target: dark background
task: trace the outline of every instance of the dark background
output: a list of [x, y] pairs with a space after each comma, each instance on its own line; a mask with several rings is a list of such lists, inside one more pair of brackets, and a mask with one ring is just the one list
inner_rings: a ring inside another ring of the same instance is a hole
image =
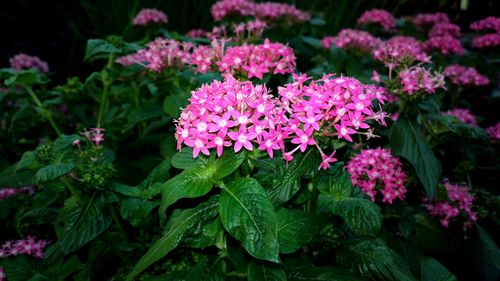
[[[134, 27], [129, 24], [139, 9], [147, 7], [158, 8], [167, 14], [169, 21], [165, 28], [169, 30], [184, 33], [193, 28], [202, 28], [209, 31], [215, 23], [211, 20], [210, 8], [215, 0], [43, 0], [20, 0], [4, 1], [0, 6], [0, 34], [1, 38], [0, 51], [0, 67], [7, 67], [9, 58], [20, 52], [38, 56], [49, 63], [51, 78], [57, 82], [64, 81], [66, 77], [75, 76], [85, 77], [93, 67], [83, 62], [86, 42], [88, 38], [104, 38], [110, 34], [121, 35], [128, 41], [137, 40], [144, 32], [143, 27]], [[311, 12], [314, 17], [320, 16], [327, 21], [323, 29], [324, 34], [335, 34], [339, 29], [352, 26], [363, 11], [376, 7], [389, 10], [397, 16], [410, 15], [420, 12], [447, 12], [454, 22], [460, 24], [463, 30], [467, 30], [470, 22], [500, 12], [500, 0], [470, 0], [467, 10], [460, 10], [460, 0], [405, 0], [401, 1], [377, 0], [295, 0], [283, 1], [275, 0], [275, 2], [293, 3], [300, 8]]]

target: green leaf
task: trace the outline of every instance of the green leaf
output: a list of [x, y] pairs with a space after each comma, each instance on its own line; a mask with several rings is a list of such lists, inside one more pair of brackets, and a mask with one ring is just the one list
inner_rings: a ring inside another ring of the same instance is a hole
[[168, 179], [169, 175], [170, 165], [170, 161], [164, 160], [153, 169], [146, 179], [141, 182], [137, 187], [138, 189], [142, 189], [145, 194], [149, 195], [148, 199], [157, 194], [151, 193], [150, 189], [154, 183]]
[[351, 195], [353, 188], [350, 179], [349, 174], [345, 171], [343, 163], [335, 163], [329, 170], [329, 174], [321, 174], [318, 178], [317, 186], [319, 191], [323, 194], [331, 196], [335, 201], [338, 201], [347, 198]]
[[59, 137], [59, 138], [55, 140], [52, 147], [53, 151], [59, 151], [68, 147], [71, 146], [74, 141], [79, 139], [79, 136], [75, 135], [64, 135], [64, 134]]
[[49, 181], [66, 174], [76, 167], [75, 164], [63, 163], [59, 163], [61, 164], [55, 164], [44, 167], [37, 171], [36, 176], [36, 182], [39, 183]]
[[198, 166], [203, 163], [203, 162], [202, 158], [198, 157], [197, 158], [193, 158], [193, 149], [189, 147], [187, 147], [182, 149], [182, 151], [176, 153], [172, 156], [171, 163], [173, 167], [180, 169], [185, 169], [190, 168], [196, 166]]
[[136, 198], [128, 198], [120, 201], [120, 213], [123, 218], [131, 223], [130, 224], [137, 227], [146, 220], [149, 214], [154, 208], [158, 206], [158, 203]]
[[398, 255], [384, 244], [381, 240], [347, 240], [339, 249], [336, 256], [339, 264], [350, 268], [365, 279], [375, 280], [416, 281], [416, 279], [411, 273], [408, 265], [403, 258]]
[[396, 156], [402, 156], [408, 160], [413, 165], [420, 180], [426, 191], [428, 197], [431, 198], [433, 197], [440, 178], [441, 168], [440, 163], [433, 153], [419, 127], [415, 123], [401, 117], [391, 128], [389, 135], [389, 140], [391, 145], [392, 153]]
[[276, 212], [276, 216], [278, 225], [278, 230], [277, 234], [280, 247], [280, 253], [287, 254], [292, 253], [296, 251], [312, 240], [319, 231], [324, 228], [325, 224], [323, 217], [299, 210], [291, 210], [283, 208]]
[[187, 106], [187, 97], [183, 94], [174, 94], [165, 97], [163, 105], [163, 109], [165, 113], [174, 118], [178, 118], [180, 115], [180, 108], [185, 106], [186, 104]]
[[155, 262], [167, 255], [171, 251], [177, 247], [185, 236], [199, 233], [205, 222], [216, 217], [219, 205], [218, 205], [218, 197], [214, 197], [210, 200], [201, 204], [194, 208], [176, 212], [173, 214], [166, 227], [166, 231], [164, 235], [152, 245], [145, 255], [140, 259], [126, 279], [131, 281], [135, 279], [138, 275]]
[[35, 84], [43, 84], [48, 82], [48, 80], [45, 75], [41, 73], [36, 69], [32, 68], [33, 69], [18, 71], [14, 72], [12, 76], [5, 80], [5, 85], [10, 86], [31, 86]]
[[197, 262], [196, 266], [190, 269], [188, 274], [185, 280], [188, 281], [221, 281], [226, 279], [226, 265], [223, 259], [218, 258], [214, 257], [207, 258], [206, 256], [203, 256], [200, 261]]
[[302, 40], [306, 43], [317, 49], [321, 49], [323, 48], [320, 40], [317, 38], [310, 37], [306, 36], [302, 36]]
[[86, 50], [85, 54], [84, 61], [92, 61], [98, 59], [106, 58], [112, 53], [117, 53], [121, 51], [121, 49], [114, 46], [114, 45], [103, 39], [89, 39], [87, 42]]
[[471, 251], [471, 260], [477, 269], [476, 273], [481, 281], [482, 280], [492, 281], [500, 279], [500, 250], [493, 239], [491, 238], [481, 226], [477, 225], [476, 227], [477, 231], [476, 239], [474, 239], [469, 247]]
[[421, 281], [453, 281], [458, 280], [453, 274], [449, 272], [447, 268], [434, 259], [429, 257], [424, 257], [420, 259], [421, 267]]
[[361, 281], [361, 279], [352, 273], [347, 270], [341, 268], [331, 267], [318, 267], [308, 266], [308, 267], [292, 269], [287, 271], [287, 280], [290, 281]]
[[9, 281], [24, 281], [30, 278], [36, 273], [37, 269], [37, 263], [34, 259], [29, 257], [26, 255], [19, 255], [10, 257], [3, 262], [3, 267], [5, 274]]
[[162, 198], [160, 206], [160, 218], [164, 219], [166, 214], [165, 214], [168, 207], [176, 202], [180, 199], [185, 198], [196, 198], [205, 195], [211, 190], [214, 185], [212, 180], [213, 170], [206, 165], [202, 165], [194, 167], [185, 170], [173, 178], [169, 180], [161, 186], [162, 194]]
[[214, 220], [204, 225], [201, 230], [199, 234], [193, 237], [189, 237], [185, 239], [184, 244], [189, 247], [196, 248], [204, 248], [216, 244], [218, 240], [223, 240], [224, 230], [219, 218], [217, 216]]
[[263, 189], [255, 179], [249, 178], [240, 178], [227, 185], [223, 190], [221, 195], [219, 212], [222, 223], [226, 230], [234, 237], [240, 241], [249, 254], [257, 258], [274, 262], [278, 262], [279, 246], [277, 235], [276, 217], [274, 211], [272, 203]]
[[154, 104], [150, 104], [142, 108], [135, 108], [128, 114], [127, 119], [127, 123], [122, 130], [122, 132], [125, 132], [131, 129], [137, 124], [146, 120], [162, 116], [164, 115], [162, 108], [158, 105]]
[[369, 200], [358, 198], [346, 198], [342, 200], [334, 203], [330, 207], [332, 213], [339, 215], [354, 233], [359, 236], [376, 236], [381, 229], [382, 221], [382, 215], [378, 206]]
[[317, 150], [311, 149], [304, 154], [297, 154], [291, 162], [290, 162], [282, 175], [277, 177], [276, 184], [268, 192], [275, 203], [280, 204], [284, 203], [291, 199], [299, 190], [301, 188], [300, 181], [303, 176], [308, 177], [314, 176], [318, 170], [318, 166], [320, 162]]
[[247, 277], [249, 281], [279, 281], [286, 280], [286, 275], [284, 270], [281, 265], [274, 264], [261, 261], [252, 260], [248, 267]]
[[20, 160], [16, 163], [15, 168], [16, 173], [19, 170], [25, 168], [29, 166], [34, 162], [35, 162], [37, 154], [35, 151], [28, 151], [24, 153], [23, 154]]
[[246, 158], [246, 153], [243, 151], [239, 153], [233, 153], [233, 151], [226, 151], [226, 153], [223, 153], [222, 156], [215, 161], [215, 172], [213, 176], [214, 180], [219, 180], [229, 175], [235, 171], [243, 162]]
[[95, 195], [84, 205], [61, 209], [61, 212], [67, 212], [63, 214], [66, 218], [64, 231], [58, 241], [50, 246], [47, 251], [47, 257], [51, 259], [56, 259], [73, 252], [79, 249], [105, 231], [111, 225], [112, 221], [111, 219], [104, 211], [106, 204], [104, 196], [99, 195]]

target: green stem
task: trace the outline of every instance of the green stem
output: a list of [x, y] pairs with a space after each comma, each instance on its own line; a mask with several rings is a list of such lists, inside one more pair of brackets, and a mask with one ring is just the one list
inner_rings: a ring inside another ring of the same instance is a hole
[[42, 116], [48, 120], [54, 130], [57, 134], [59, 137], [61, 134], [61, 132], [52, 117], [51, 112], [46, 109], [45, 109], [43, 105], [39, 99], [36, 94], [30, 86], [25, 86], [26, 91], [30, 94], [40, 111]]
[[110, 206], [110, 212], [113, 220], [122, 234], [127, 238], [128, 237], [127, 233], [123, 227], [123, 226], [120, 221], [117, 215], [114, 207], [112, 206]]
[[81, 202], [81, 198], [78, 192], [75, 188], [66, 178], [62, 177], [61, 176], [61, 181], [63, 182], [70, 192], [75, 199], [79, 202]]
[[[108, 94], [109, 94], [109, 90], [111, 83], [109, 79], [107, 71], [103, 71], [101, 74], [101, 80], [103, 84], [103, 90], [101, 98], [99, 111], [97, 121], [97, 127], [99, 128], [103, 128], [101, 127], [107, 104]], [[113, 65], [115, 54], [111, 53], [109, 57], [108, 62], [106, 66], [106, 69], [110, 69]]]

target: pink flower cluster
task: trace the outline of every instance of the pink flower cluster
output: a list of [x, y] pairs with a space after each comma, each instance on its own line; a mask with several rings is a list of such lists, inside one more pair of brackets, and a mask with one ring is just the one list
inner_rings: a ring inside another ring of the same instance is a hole
[[17, 188], [4, 188], [0, 189], [0, 201], [3, 201], [10, 197], [14, 196], [18, 194], [25, 193], [31, 195], [35, 193], [35, 188], [32, 186], [25, 186], [27, 187]]
[[[88, 131], [84, 131], [79, 133], [84, 136], [89, 142], [90, 143], [96, 145], [94, 146], [99, 146], [104, 140], [104, 133], [105, 129], [101, 128], [92, 128]], [[79, 140], [77, 140], [72, 144], [76, 145], [79, 145]]]
[[475, 68], [471, 67], [466, 67], [458, 64], [454, 64], [446, 67], [444, 71], [444, 75], [449, 79], [450, 79], [453, 84], [465, 86], [481, 86], [489, 84], [489, 79], [485, 76], [481, 75]]
[[350, 159], [346, 166], [346, 169], [350, 176], [351, 181], [354, 186], [359, 186], [363, 192], [369, 196], [375, 202], [375, 197], [379, 191], [382, 195], [382, 202], [388, 202], [390, 205], [396, 199], [404, 200], [406, 191], [405, 185], [407, 177], [402, 168], [402, 164], [398, 158], [394, 157], [389, 149], [378, 148], [376, 149], [365, 149], [359, 154]]
[[250, 0], [222, 0], [215, 3], [211, 8], [212, 17], [217, 21], [221, 20], [225, 17], [231, 15], [253, 16], [263, 20], [277, 20], [284, 19], [290, 22], [303, 22], [309, 20], [311, 15], [298, 9], [294, 6], [289, 4], [270, 2], [255, 3]]
[[191, 43], [187, 42], [182, 43], [178, 41], [170, 39], [166, 39], [158, 37], [153, 41], [147, 44], [146, 48], [140, 50], [135, 53], [118, 58], [116, 62], [125, 66], [133, 64], [137, 64], [145, 66], [152, 71], [159, 72], [166, 68], [173, 67], [182, 68], [184, 64], [188, 63], [191, 55], [190, 52], [193, 46]]
[[478, 219], [477, 214], [472, 209], [472, 205], [474, 200], [474, 196], [469, 191], [468, 187], [466, 186], [445, 182], [444, 186], [447, 192], [448, 200], [441, 202], [431, 202], [426, 198], [424, 198], [424, 205], [432, 216], [436, 216], [440, 217], [440, 222], [442, 226], [447, 228], [451, 220], [459, 216], [461, 212], [465, 215], [466, 221], [463, 225], [463, 229], [466, 230], [473, 226]]
[[495, 33], [491, 34], [487, 34], [475, 37], [472, 42], [472, 45], [476, 48], [483, 48], [496, 47], [500, 46], [500, 33]]
[[380, 46], [383, 42], [378, 38], [373, 36], [369, 33], [364, 31], [360, 31], [351, 29], [342, 29], [337, 36], [333, 37], [329, 36], [322, 39], [321, 42], [324, 48], [330, 49], [332, 44], [335, 44], [337, 48], [346, 49], [358, 50], [365, 53], [370, 53], [376, 48]]
[[443, 113], [446, 115], [452, 116], [456, 118], [462, 122], [467, 124], [470, 125], [476, 126], [477, 125], [477, 121], [475, 116], [469, 111], [471, 110], [466, 109], [454, 108], [456, 109], [449, 110]]
[[500, 122], [492, 126], [487, 128], [486, 130], [488, 134], [489, 135], [491, 140], [496, 141], [500, 141]]
[[396, 28], [396, 21], [393, 15], [389, 12], [385, 10], [381, 9], [373, 9], [371, 10], [365, 11], [357, 21], [357, 24], [361, 25], [372, 24], [379, 25], [386, 31], [390, 31]]
[[35, 56], [30, 56], [26, 54], [22, 53], [16, 55], [9, 60], [11, 68], [18, 70], [22, 70], [26, 69], [35, 68], [39, 70], [40, 72], [47, 73], [49, 70], [48, 64], [39, 58]]
[[441, 22], [435, 24], [428, 33], [429, 37], [433, 37], [449, 35], [450, 36], [459, 38], [461, 34], [459, 26], [455, 24], [448, 22]]
[[144, 26], [148, 25], [152, 23], [157, 24], [167, 23], [167, 18], [166, 14], [161, 11], [156, 9], [146, 8], [139, 11], [139, 12], [133, 20], [133, 24], [137, 26]]
[[210, 32], [205, 31], [201, 29], [193, 29], [186, 33], [186, 37], [193, 38], [208, 38], [210, 36]]
[[205, 73], [215, 66], [223, 73], [237, 75], [243, 75], [249, 78], [255, 77], [261, 79], [265, 73], [281, 74], [292, 73], [295, 69], [296, 64], [293, 49], [280, 43], [272, 43], [266, 38], [264, 43], [256, 45], [252, 44], [246, 44], [239, 46], [229, 47], [224, 51], [222, 46], [215, 44], [218, 42], [213, 42], [212, 48], [205, 46], [201, 46], [193, 51], [191, 63], [197, 67], [197, 72]]
[[403, 85], [402, 91], [407, 93], [412, 96], [414, 92], [421, 91], [427, 93], [434, 93], [436, 89], [441, 88], [445, 89], [444, 75], [440, 73], [436, 72], [432, 74], [430, 70], [426, 68], [418, 66], [412, 66], [414, 67], [407, 68], [399, 72], [399, 78], [400, 76], [402, 87]]
[[236, 41], [246, 40], [251, 39], [256, 39], [261, 37], [263, 32], [267, 27], [266, 23], [258, 19], [255, 20], [246, 22], [247, 23], [241, 23], [233, 26], [233, 33], [234, 31]]
[[[331, 79], [331, 75], [326, 75], [321, 79], [305, 84], [310, 78], [304, 75], [294, 75], [294, 82], [278, 88], [279, 98], [273, 98], [263, 85], [254, 86], [251, 82], [241, 82], [228, 75], [224, 82], [215, 81], [196, 90], [190, 99], [190, 103], [183, 111], [176, 127], [176, 137], [179, 150], [183, 143], [193, 148], [193, 157], [197, 157], [200, 152], [206, 155], [210, 154], [209, 149], [216, 148], [220, 157], [224, 148], [234, 146], [234, 151], [238, 152], [243, 148], [253, 151], [253, 144], [257, 145], [259, 150], [265, 151], [273, 158], [273, 150], [281, 150], [286, 160], [290, 161], [297, 150], [304, 152], [308, 146], [314, 145], [318, 147], [313, 134], [330, 137], [334, 136], [352, 141], [350, 135], [360, 132], [355, 131], [371, 127], [365, 123], [369, 118], [383, 123], [386, 116], [384, 112], [374, 113], [371, 102], [376, 99], [383, 103], [384, 98], [383, 93], [373, 85], [367, 86], [352, 78], [342, 77]], [[326, 156], [320, 149], [323, 160], [321, 168], [328, 167], [328, 163], [334, 161], [333, 154]], [[285, 139], [298, 146], [291, 151], [285, 153]]]
[[429, 13], [419, 14], [414, 17], [413, 22], [416, 26], [423, 27], [432, 26], [438, 23], [446, 22], [450, 22], [448, 15], [444, 13], [438, 13]]
[[484, 19], [471, 23], [470, 27], [471, 29], [476, 31], [487, 30], [492, 30], [498, 32], [496, 33], [500, 32], [500, 17], [495, 17], [491, 16]]
[[9, 241], [5, 242], [0, 248], [0, 258], [12, 256], [16, 256], [22, 254], [29, 255], [40, 259], [44, 258], [45, 253], [44, 252], [45, 248], [50, 242], [44, 240], [40, 240], [36, 241], [34, 237], [29, 236], [23, 240]]
[[464, 54], [465, 51], [461, 44], [460, 40], [457, 39], [449, 35], [445, 35], [443, 36], [439, 36], [431, 37], [423, 43], [423, 47], [425, 51], [429, 52], [434, 50], [444, 55], [451, 55], [455, 54], [460, 55]]
[[384, 42], [379, 48], [377, 48], [373, 53], [374, 59], [383, 62], [390, 70], [400, 65], [410, 65], [416, 62], [430, 62], [430, 57], [423, 51], [421, 43], [412, 37], [404, 36], [395, 36]]

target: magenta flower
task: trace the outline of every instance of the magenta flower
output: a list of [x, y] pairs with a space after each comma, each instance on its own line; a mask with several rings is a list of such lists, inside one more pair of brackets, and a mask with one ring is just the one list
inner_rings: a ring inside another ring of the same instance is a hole
[[381, 9], [371, 9], [373, 10], [365, 11], [357, 21], [357, 24], [361, 25], [372, 24], [378, 25], [382, 27], [386, 31], [390, 31], [395, 29], [396, 25], [396, 21], [393, 15], [389, 12], [385, 10]]
[[463, 55], [465, 51], [461, 44], [460, 40], [457, 39], [449, 35], [445, 35], [443, 36], [439, 36], [431, 37], [423, 43], [423, 47], [425, 51], [429, 52], [434, 50], [444, 55], [452, 55], [454, 54], [459, 55]]
[[34, 237], [28, 236], [26, 239], [13, 241], [8, 241], [4, 243], [4, 244], [0, 246], [0, 258], [5, 257], [14, 256], [23, 254], [32, 256], [40, 259], [44, 258], [44, 252], [45, 248], [49, 243], [48, 241], [40, 240], [37, 241]]
[[469, 86], [481, 86], [489, 84], [489, 79], [485, 76], [481, 75], [475, 68], [471, 67], [467, 67], [456, 64], [450, 65], [446, 67], [443, 74], [449, 79], [450, 79], [452, 83], [456, 85]]
[[499, 141], [500, 139], [500, 122], [492, 126], [487, 128], [486, 130], [492, 141]]
[[4, 188], [0, 189], [0, 201], [3, 201], [9, 198], [19, 194], [26, 194], [30, 195], [34, 194], [36, 190], [35, 190], [34, 186], [24, 186], [26, 187], [18, 188]]
[[257, 135], [258, 134], [247, 132], [246, 126], [242, 125], [241, 125], [238, 132], [229, 132], [228, 135], [233, 141], [235, 141], [234, 149], [235, 153], [239, 152], [243, 146], [244, 147], [250, 151], [254, 149], [250, 140], [256, 139]]
[[139, 11], [139, 12], [133, 20], [133, 25], [140, 26], [144, 26], [148, 25], [152, 23], [157, 24], [167, 23], [167, 18], [166, 14], [161, 11], [156, 9], [146, 8]]
[[23, 53], [19, 53], [21, 54], [16, 55], [9, 60], [11, 68], [18, 70], [22, 70], [34, 68], [40, 71], [40, 72], [47, 73], [49, 70], [48, 64], [39, 58], [35, 56], [30, 56]]
[[382, 198], [382, 202], [392, 203], [394, 199], [399, 199], [404, 200], [406, 191], [404, 185], [406, 181], [406, 175], [402, 169], [402, 164], [399, 159], [391, 155], [391, 151], [388, 149], [376, 148], [378, 149], [367, 149], [363, 150], [357, 155], [350, 160], [346, 166], [346, 170], [350, 174], [350, 178], [353, 186], [359, 186], [363, 192], [369, 196], [373, 202], [378, 191], [380, 191]]
[[420, 27], [431, 27], [436, 24], [439, 23], [448, 22], [450, 21], [448, 15], [444, 13], [441, 13], [437, 12], [439, 13], [418, 14], [417, 14], [413, 20], [413, 24]]
[[436, 72], [432, 74], [430, 70], [423, 67], [414, 66], [400, 71], [399, 76], [403, 87], [402, 91], [412, 95], [416, 92], [433, 93], [439, 88], [445, 89], [444, 75], [440, 73]]
[[336, 151], [333, 151], [333, 153], [329, 155], [323, 154], [320, 150], [322, 159], [320, 166], [319, 165], [318, 170], [322, 169], [327, 170], [329, 167], [330, 163], [336, 162], [337, 160], [337, 159], [333, 157], [335, 155]]
[[447, 190], [448, 200], [442, 201], [430, 202], [429, 198], [424, 198], [424, 205], [432, 216], [436, 216], [440, 217], [440, 224], [447, 229], [452, 219], [456, 218], [462, 213], [465, 217], [465, 221], [463, 225], [463, 229], [466, 230], [472, 227], [478, 219], [477, 214], [472, 209], [474, 197], [469, 191], [467, 186], [449, 183], [450, 182], [445, 182], [443, 187]]
[[485, 48], [496, 47], [500, 46], [500, 33], [491, 33], [493, 34], [488, 34], [475, 37], [473, 40], [472, 45], [476, 48]]
[[491, 16], [484, 19], [471, 23], [470, 27], [471, 29], [476, 31], [489, 30], [496, 31], [498, 34], [500, 31], [500, 17], [495, 17]]
[[430, 63], [430, 58], [427, 53], [423, 51], [422, 45], [419, 41], [412, 37], [404, 36], [394, 36], [388, 40], [384, 41], [382, 45], [378, 48], [373, 51], [374, 59], [383, 62], [387, 66], [393, 66], [391, 67], [402, 65], [411, 65], [415, 62], [423, 62]]
[[472, 126], [476, 126], [477, 125], [477, 121], [475, 116], [469, 111], [471, 110], [465, 109], [456, 108], [445, 112], [443, 112], [443, 114], [455, 117], [456, 118], [462, 122]]
[[291, 142], [295, 144], [299, 144], [300, 148], [300, 149], [303, 153], [306, 150], [308, 145], [315, 145], [316, 143], [314, 139], [312, 138], [313, 128], [309, 128], [308, 130], [304, 131], [303, 131], [299, 129], [295, 131], [296, 137], [291, 140]]
[[330, 49], [333, 43], [338, 48], [349, 50], [359, 51], [363, 53], [369, 53], [382, 44], [382, 40], [378, 38], [373, 36], [369, 33], [364, 31], [360, 31], [351, 29], [344, 29], [339, 32], [337, 36], [333, 37], [326, 37], [321, 40], [322, 46], [327, 49]]
[[452, 23], [446, 22], [442, 22], [440, 23], [436, 23], [431, 29], [428, 34], [430, 38], [431, 37], [446, 36], [446, 35], [458, 38], [460, 38], [461, 33], [460, 31], [460, 27], [457, 25]]

